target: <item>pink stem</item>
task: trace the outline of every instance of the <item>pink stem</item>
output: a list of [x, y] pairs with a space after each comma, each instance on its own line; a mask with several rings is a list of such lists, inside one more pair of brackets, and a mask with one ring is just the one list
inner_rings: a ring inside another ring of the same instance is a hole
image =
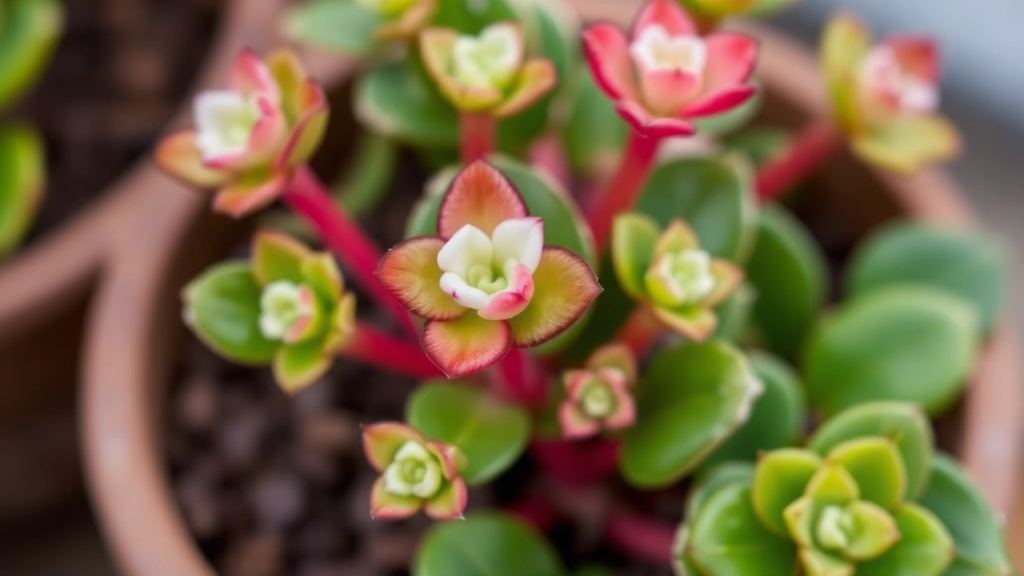
[[531, 355], [523, 348], [512, 348], [508, 355], [497, 365], [497, 382], [503, 394], [510, 400], [521, 404], [535, 411], [542, 409], [545, 403], [547, 395], [547, 373]]
[[615, 175], [602, 196], [598, 198], [589, 215], [589, 221], [599, 253], [603, 253], [608, 242], [614, 218], [620, 213], [631, 210], [643, 189], [655, 161], [660, 140], [659, 138], [649, 138], [633, 131], [627, 144], [622, 161]]
[[845, 138], [828, 120], [818, 120], [806, 126], [784, 153], [760, 168], [757, 175], [757, 185], [758, 195], [762, 202], [769, 202], [780, 198], [814, 173], [820, 165], [842, 149]]
[[325, 244], [329, 247], [355, 279], [393, 318], [407, 333], [416, 336], [417, 330], [404, 306], [385, 288], [374, 275], [382, 256], [381, 251], [350, 216], [339, 208], [325, 188], [308, 166], [304, 166], [297, 170], [290, 187], [281, 199], [294, 211], [302, 216], [319, 234]]
[[637, 358], [643, 358], [665, 330], [653, 315], [648, 306], [640, 303], [634, 310], [615, 339], [626, 344]]
[[548, 134], [536, 142], [529, 150], [530, 163], [534, 167], [548, 174], [561, 185], [566, 193], [571, 193], [572, 181], [571, 171], [563, 148], [559, 139], [553, 134]]
[[460, 119], [461, 141], [462, 157], [464, 164], [469, 164], [475, 161], [485, 159], [493, 153], [495, 146], [497, 125], [494, 118], [488, 114], [476, 112], [463, 112]]
[[612, 440], [598, 440], [586, 442], [576, 442], [556, 440], [535, 440], [531, 445], [531, 453], [542, 467], [564, 484], [578, 486], [597, 482], [613, 474], [618, 467], [620, 442]]
[[348, 345], [342, 350], [341, 355], [373, 367], [419, 380], [444, 378], [443, 374], [427, 357], [418, 345], [394, 338], [369, 326], [358, 324]]
[[657, 521], [626, 513], [619, 512], [611, 515], [605, 529], [605, 538], [610, 545], [634, 558], [644, 560], [658, 564], [669, 565], [673, 562], [673, 549], [677, 530], [671, 526], [663, 524]]

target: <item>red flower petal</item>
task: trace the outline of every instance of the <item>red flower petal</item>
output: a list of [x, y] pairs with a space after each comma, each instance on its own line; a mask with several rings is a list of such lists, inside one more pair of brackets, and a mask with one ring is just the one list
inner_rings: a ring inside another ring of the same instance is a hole
[[633, 35], [634, 41], [642, 34], [644, 29], [652, 25], [661, 25], [671, 36], [690, 35], [697, 35], [698, 31], [694, 22], [675, 0], [650, 0], [642, 9], [633, 27]]
[[745, 35], [736, 33], [717, 33], [706, 37], [707, 58], [702, 93], [707, 95], [746, 84], [755, 70], [759, 51], [758, 41]]
[[216, 212], [239, 218], [268, 205], [275, 201], [283, 191], [289, 179], [287, 175], [281, 174], [275, 174], [268, 179], [253, 183], [243, 181], [234, 183], [220, 190], [215, 197], [213, 207]]
[[477, 161], [464, 168], [456, 177], [441, 204], [438, 222], [438, 228], [440, 236], [447, 239], [468, 223], [475, 226], [489, 236], [497, 225], [506, 220], [526, 217], [528, 213], [526, 205], [516, 189], [497, 169], [483, 161]]
[[230, 73], [229, 85], [234, 91], [247, 95], [257, 91], [267, 94], [276, 102], [280, 102], [280, 92], [273, 74], [256, 53], [246, 48], [237, 56]]
[[700, 100], [684, 108], [681, 115], [686, 118], [696, 118], [710, 116], [727, 112], [741, 105], [755, 95], [757, 88], [752, 85], [746, 85], [720, 91], [704, 97]]
[[601, 425], [599, 421], [587, 417], [579, 408], [575, 403], [567, 401], [559, 406], [558, 415], [559, 423], [564, 437], [568, 439], [580, 439], [589, 437], [594, 435], [600, 431]]
[[425, 438], [420, 432], [405, 424], [394, 422], [384, 422], [363, 427], [363, 444], [364, 452], [370, 465], [378, 472], [384, 472], [391, 464], [397, 451], [408, 441], [425, 442]]
[[479, 371], [500, 361], [508, 352], [512, 346], [511, 330], [507, 322], [485, 320], [471, 312], [457, 319], [448, 321], [429, 321], [424, 330], [421, 343], [425, 353], [449, 378], [462, 377]]
[[468, 500], [468, 490], [465, 482], [462, 478], [457, 478], [449, 484], [438, 494], [426, 503], [425, 512], [428, 516], [436, 520], [447, 520], [462, 519]]
[[391, 494], [385, 490], [384, 478], [382, 477], [375, 482], [371, 491], [371, 501], [370, 505], [371, 515], [374, 519], [399, 519], [411, 517], [420, 511], [423, 507], [424, 502], [418, 498]]
[[624, 101], [617, 104], [616, 109], [620, 116], [624, 119], [639, 133], [651, 138], [662, 138], [678, 136], [690, 136], [696, 132], [696, 128], [690, 123], [683, 119], [671, 117], [654, 117], [638, 103], [629, 101]]
[[939, 83], [941, 71], [939, 47], [933, 39], [927, 37], [905, 36], [897, 36], [886, 39], [884, 44], [891, 48], [902, 69], [913, 77], [926, 81], [934, 85]]
[[658, 111], [668, 117], [675, 117], [687, 103], [693, 101], [701, 89], [701, 80], [693, 74], [680, 70], [653, 70], [641, 72], [640, 79], [645, 104], [649, 109]]
[[583, 37], [584, 47], [590, 68], [599, 87], [613, 100], [638, 98], [634, 77], [634, 66], [629, 53], [628, 40], [621, 30], [612, 24], [603, 23], [592, 26], [585, 31]]

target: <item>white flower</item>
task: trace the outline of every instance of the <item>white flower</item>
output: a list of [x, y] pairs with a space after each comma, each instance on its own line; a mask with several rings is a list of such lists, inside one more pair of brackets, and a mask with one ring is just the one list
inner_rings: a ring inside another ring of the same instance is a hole
[[436, 495], [442, 484], [442, 472], [440, 464], [434, 456], [420, 442], [408, 441], [399, 448], [393, 461], [384, 472], [384, 487], [387, 492], [399, 496], [414, 496], [426, 499]]
[[529, 217], [507, 220], [496, 227], [490, 237], [474, 226], [466, 225], [450, 238], [438, 254], [437, 261], [444, 274], [440, 278], [440, 288], [463, 307], [479, 310], [480, 317], [491, 320], [506, 320], [519, 314], [531, 301], [534, 289], [533, 275], [540, 262], [544, 240], [542, 219]]
[[253, 129], [260, 117], [258, 108], [254, 101], [234, 91], [222, 90], [202, 92], [195, 100], [194, 107], [195, 122], [198, 134], [196, 143], [204, 160], [226, 156], [240, 155], [246, 151]]
[[630, 50], [635, 62], [643, 71], [683, 71], [701, 78], [707, 61], [707, 48], [703, 39], [697, 36], [685, 35], [671, 36], [662, 25], [654, 24], [645, 28], [638, 39], [631, 45]]
[[263, 336], [270, 340], [292, 343], [301, 337], [317, 313], [315, 295], [308, 287], [298, 285], [288, 281], [277, 281], [267, 285], [262, 292], [260, 300], [261, 312], [259, 323]]
[[661, 305], [674, 308], [682, 305], [699, 303], [712, 293], [716, 286], [716, 280], [711, 270], [711, 256], [704, 250], [683, 250], [665, 254], [656, 261], [648, 272], [645, 279], [652, 297]]
[[902, 112], [925, 114], [933, 112], [939, 107], [939, 92], [936, 86], [930, 82], [907, 73], [901, 66], [896, 54], [890, 46], [881, 45], [873, 48], [865, 59], [860, 72], [866, 89], [873, 93], [892, 98], [898, 110]]
[[454, 74], [460, 83], [473, 88], [492, 88], [504, 89], [512, 79], [522, 63], [524, 50], [521, 33], [514, 24], [496, 24], [484, 29], [478, 37], [463, 35], [456, 40], [453, 49]]

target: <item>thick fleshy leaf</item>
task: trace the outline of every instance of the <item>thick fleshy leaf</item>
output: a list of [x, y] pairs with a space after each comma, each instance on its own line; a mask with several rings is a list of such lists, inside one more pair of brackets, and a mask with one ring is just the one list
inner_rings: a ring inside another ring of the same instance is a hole
[[444, 244], [443, 239], [432, 237], [418, 237], [406, 241], [389, 250], [382, 259], [377, 270], [377, 276], [385, 287], [390, 291], [409, 309], [416, 315], [430, 319], [444, 320], [457, 318], [467, 311], [440, 288], [440, 279], [443, 272], [438, 265], [437, 256]]
[[915, 504], [905, 504], [894, 515], [900, 534], [900, 540], [887, 552], [877, 559], [859, 564], [857, 568], [857, 576], [940, 576], [954, 559], [955, 549], [949, 533], [939, 520], [930, 512]]
[[405, 424], [393, 422], [384, 422], [363, 427], [363, 444], [364, 452], [370, 464], [377, 472], [384, 472], [395, 459], [395, 455], [404, 444], [411, 441], [423, 443], [427, 440], [420, 432]]
[[632, 351], [626, 344], [612, 343], [601, 348], [593, 353], [587, 363], [587, 367], [592, 370], [598, 370], [602, 368], [611, 368], [623, 373], [625, 385], [629, 387], [634, 385], [638, 376], [636, 359]]
[[423, 74], [399, 61], [373, 68], [362, 75], [356, 85], [353, 99], [355, 112], [360, 122], [376, 132], [413, 145], [432, 148], [443, 147], [455, 148], [459, 141], [459, 123], [457, 113], [433, 88]]
[[275, 174], [262, 174], [231, 183], [217, 192], [213, 204], [214, 211], [236, 218], [241, 218], [251, 213], [267, 206], [276, 200], [283, 191], [289, 177], [285, 174]]
[[812, 548], [802, 548], [798, 554], [805, 573], [809, 576], [854, 576], [857, 567], [852, 563], [831, 555]]
[[620, 467], [626, 479], [634, 485], [644, 487], [664, 486], [675, 481], [697, 466], [738, 427], [748, 419], [754, 402], [764, 389], [741, 353], [722, 341], [700, 344], [684, 344], [662, 352], [654, 359], [637, 388], [637, 422], [625, 434]]
[[[692, 121], [697, 127], [698, 133], [728, 139], [732, 135], [739, 133], [752, 122], [762, 110], [764, 103], [764, 90], [762, 85], [753, 79], [750, 86], [755, 90], [752, 95], [740, 104], [718, 114], [696, 118]], [[750, 129], [760, 129], [760, 127]]]
[[489, 236], [499, 224], [507, 220], [528, 217], [527, 209], [523, 199], [507, 178], [496, 168], [482, 161], [478, 161], [464, 168], [456, 177], [442, 201], [438, 219], [438, 231], [442, 237], [449, 238], [466, 225], [474, 226]]
[[962, 391], [978, 350], [978, 322], [973, 310], [962, 300], [930, 288], [911, 286], [897, 286], [871, 292], [848, 303], [818, 326], [808, 341], [803, 362], [809, 400], [812, 406], [829, 414], [860, 403], [879, 400], [894, 400], [919, 402], [931, 413], [940, 413], [950, 406]]
[[753, 351], [748, 354], [748, 359], [755, 373], [765, 386], [765, 391], [757, 401], [749, 420], [709, 457], [705, 466], [728, 461], [740, 460], [753, 462], [760, 453], [792, 445], [800, 435], [806, 419], [806, 406], [800, 381], [794, 370], [779, 359], [762, 352]]
[[655, 318], [671, 331], [691, 341], [702, 342], [709, 338], [715, 331], [717, 324], [717, 317], [713, 311], [699, 306], [689, 306], [676, 309], [669, 309], [652, 306], [651, 311]]
[[408, 496], [400, 496], [386, 492], [384, 484], [384, 478], [380, 477], [373, 485], [370, 497], [370, 514], [373, 519], [400, 519], [410, 517], [416, 514], [423, 508], [424, 502], [419, 498]]
[[[786, 150], [793, 140], [793, 136], [782, 129], [762, 126], [753, 126], [728, 135], [723, 138], [723, 144], [727, 150], [741, 153], [748, 157], [754, 166], [759, 168], [768, 162], [775, 159]], [[765, 206], [765, 211], [773, 206]]]
[[324, 352], [322, 342], [312, 341], [292, 345], [282, 346], [278, 351], [275, 357], [273, 366], [275, 379], [284, 390], [289, 393], [295, 393], [308, 386], [324, 375], [330, 367], [333, 361], [333, 356]]
[[843, 550], [843, 554], [850, 559], [861, 561], [874, 559], [892, 547], [900, 538], [900, 533], [894, 520], [887, 510], [875, 504], [862, 500], [852, 504], [845, 510], [857, 528], [850, 536], [850, 540]]
[[619, 284], [633, 299], [642, 300], [646, 298], [645, 276], [652, 263], [661, 232], [656, 222], [648, 216], [637, 213], [628, 213], [617, 216], [613, 224], [611, 254]]
[[344, 280], [332, 254], [325, 252], [311, 254], [305, 257], [301, 263], [301, 271], [304, 281], [318, 292], [321, 298], [325, 298], [334, 303], [340, 298], [344, 289]]
[[791, 357], [798, 352], [824, 302], [827, 287], [826, 264], [821, 250], [805, 228], [786, 211], [770, 204], [762, 209], [755, 248], [746, 269], [748, 281], [753, 285], [757, 293], [753, 311], [754, 318], [761, 335], [776, 352]]
[[428, 516], [436, 520], [447, 520], [462, 519], [468, 500], [468, 493], [466, 483], [462, 478], [457, 478], [445, 486], [435, 497], [426, 502], [424, 510]]
[[901, 116], [872, 129], [854, 140], [852, 144], [853, 150], [868, 162], [902, 174], [913, 174], [929, 164], [945, 161], [955, 157], [961, 149], [960, 139], [955, 127], [947, 119], [936, 116]]
[[743, 282], [744, 278], [744, 274], [743, 270], [734, 264], [726, 260], [718, 259], [714, 259], [710, 266], [710, 271], [715, 280], [715, 287], [701, 303], [701, 305], [709, 307], [716, 307], [734, 294]]
[[497, 574], [517, 574], [535, 576], [563, 576], [565, 572], [555, 552], [543, 538], [521, 522], [504, 514], [491, 512], [469, 514], [464, 522], [452, 522], [437, 524], [428, 532], [419, 549], [411, 571], [414, 576], [493, 576]]
[[241, 261], [223, 264], [213, 267], [191, 282], [183, 291], [184, 311], [183, 315], [186, 323], [211, 349], [233, 361], [251, 365], [269, 364], [274, 358], [279, 344], [264, 338], [259, 326], [261, 289], [254, 279], [248, 262]]
[[492, 111], [492, 115], [498, 118], [504, 118], [516, 115], [537, 102], [557, 85], [558, 81], [557, 73], [553, 64], [547, 60], [535, 59], [525, 62], [514, 87], [511, 92], [499, 106]]
[[383, 20], [378, 13], [351, 0], [312, 0], [293, 7], [287, 13], [285, 23], [286, 34], [292, 39], [305, 44], [338, 51], [350, 55], [363, 55], [371, 53], [377, 48], [376, 33]]
[[765, 454], [757, 463], [751, 488], [753, 507], [758, 517], [768, 529], [780, 535], [789, 534], [784, 518], [784, 510], [803, 495], [811, 479], [824, 463], [820, 457], [809, 451], [793, 448], [778, 450]]
[[599, 176], [611, 173], [615, 168], [625, 143], [629, 128], [619, 120], [614, 104], [600, 90], [590, 75], [584, 75], [569, 112], [570, 116], [562, 133], [566, 152], [570, 162], [577, 171], [593, 176]]
[[513, 464], [525, 448], [529, 437], [530, 421], [528, 414], [520, 407], [500, 401], [482, 389], [459, 384], [431, 383], [419, 388], [410, 399], [407, 408], [407, 419], [410, 424], [430, 437], [458, 447], [465, 456], [466, 466], [460, 473], [468, 484], [475, 485], [489, 482]]
[[511, 331], [507, 322], [484, 320], [474, 313], [468, 313], [457, 319], [444, 321], [434, 320], [429, 321], [424, 329], [422, 340], [423, 349], [432, 362], [450, 378], [456, 378], [477, 372], [501, 360], [508, 352], [512, 345]]
[[850, 440], [866, 437], [884, 437], [893, 441], [900, 453], [907, 479], [904, 500], [913, 500], [920, 496], [928, 485], [934, 450], [931, 426], [924, 412], [914, 404], [895, 402], [874, 402], [858, 405], [842, 412], [823, 424], [809, 440], [808, 447], [823, 457], [838, 445]]
[[861, 129], [861, 121], [858, 110], [859, 96], [855, 88], [857, 75], [860, 65], [870, 49], [871, 37], [864, 24], [857, 18], [847, 13], [843, 13], [831, 19], [824, 33], [821, 48], [821, 59], [831, 98], [834, 113], [840, 123], [847, 131], [855, 133]]
[[851, 474], [842, 466], [826, 460], [825, 464], [817, 471], [808, 484], [805, 493], [817, 506], [827, 506], [834, 505], [843, 506], [859, 499], [860, 491], [858, 484]]
[[63, 31], [65, 18], [63, 4], [60, 0], [9, 0], [3, 3], [3, 17], [0, 21], [0, 108], [6, 109], [32, 87], [38, 77], [44, 72]]
[[392, 40], [412, 37], [420, 30], [427, 26], [438, 7], [440, 0], [423, 0], [416, 3], [395, 19], [386, 22], [379, 27], [376, 32], [376, 37], [381, 40]]
[[945, 230], [921, 224], [896, 224], [877, 234], [861, 247], [853, 259], [847, 278], [847, 294], [854, 297], [882, 287], [899, 284], [920, 284], [942, 290], [971, 302], [977, 311], [984, 331], [988, 332], [995, 326], [1004, 297], [1006, 280], [1004, 255], [995, 242], [979, 233]]
[[266, 55], [264, 60], [280, 91], [281, 96], [280, 107], [290, 125], [294, 124], [299, 120], [306, 102], [305, 89], [308, 82], [308, 77], [300, 58], [296, 52], [289, 48], [280, 48]]
[[1009, 576], [1015, 572], [1007, 555], [1006, 541], [998, 522], [989, 506], [972, 481], [954, 459], [944, 454], [938, 454], [934, 459], [928, 488], [919, 501], [922, 506], [934, 513], [951, 534], [956, 548], [956, 559], [944, 576]]
[[564, 248], [550, 247], [544, 249], [539, 266], [533, 275], [535, 286], [533, 298], [524, 311], [509, 320], [514, 341], [517, 346], [534, 346], [549, 340], [568, 328], [583, 315], [601, 292], [596, 275], [584, 259]]
[[228, 179], [227, 173], [209, 168], [204, 163], [199, 149], [196, 144], [196, 133], [192, 130], [183, 130], [167, 136], [160, 142], [154, 155], [154, 160], [162, 170], [190, 185], [203, 188], [212, 188], [220, 186], [226, 183]]
[[690, 491], [684, 512], [684, 518], [695, 519], [701, 507], [718, 490], [734, 483], [738, 483], [748, 488], [751, 484], [754, 476], [754, 464], [736, 461], [731, 461], [713, 466], [706, 472], [697, 474], [694, 486]]
[[254, 236], [251, 260], [253, 276], [260, 285], [265, 285], [277, 280], [285, 280], [295, 283], [300, 283], [305, 279], [302, 270], [303, 260], [311, 254], [310, 250], [300, 242], [284, 234], [269, 230], [260, 230]]
[[741, 483], [733, 483], [715, 492], [700, 509], [689, 525], [689, 540], [687, 556], [706, 574], [744, 576], [751, 575], [789, 575], [797, 573], [795, 545], [787, 538], [771, 533], [761, 522], [753, 510], [750, 490]]
[[870, 501], [888, 510], [895, 510], [901, 501], [906, 490], [906, 471], [899, 452], [893, 440], [882, 437], [868, 437], [848, 441], [833, 448], [827, 456], [828, 461], [840, 465], [849, 472], [858, 484], [861, 500]]
[[45, 183], [45, 153], [41, 137], [28, 127], [20, 125], [13, 125], [0, 128], [0, 258], [15, 248], [32, 226], [44, 193]]
[[322, 87], [316, 82], [308, 81], [301, 86], [299, 96], [300, 114], [288, 138], [274, 163], [274, 169], [283, 170], [296, 167], [307, 162], [315, 153], [321, 144], [329, 122], [330, 115], [328, 102]]
[[446, 99], [459, 110], [480, 111], [496, 106], [501, 100], [503, 95], [499, 88], [489, 85], [469, 85], [460, 81], [452, 73], [455, 46], [461, 35], [454, 29], [429, 28], [419, 35], [419, 51], [429, 76]]

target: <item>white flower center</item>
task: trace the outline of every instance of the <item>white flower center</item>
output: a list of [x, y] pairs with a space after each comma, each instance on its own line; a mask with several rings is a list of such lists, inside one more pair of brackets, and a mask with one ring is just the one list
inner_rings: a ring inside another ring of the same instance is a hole
[[504, 24], [497, 24], [484, 29], [478, 37], [468, 36], [460, 36], [454, 44], [453, 53], [454, 75], [464, 85], [476, 88], [493, 88], [502, 89], [506, 88], [521, 64], [523, 53], [521, 35], [515, 26]]
[[198, 131], [197, 145], [204, 160], [226, 155], [240, 154], [247, 149], [252, 131], [259, 118], [259, 111], [254, 101], [232, 91], [207, 91], [197, 96], [194, 106], [195, 123]]
[[839, 506], [828, 506], [822, 510], [818, 521], [817, 538], [823, 548], [830, 550], [843, 550], [850, 544], [850, 538], [848, 533], [852, 526], [850, 526], [851, 518]]
[[580, 398], [581, 409], [588, 417], [596, 419], [604, 418], [610, 415], [614, 410], [616, 401], [614, 395], [608, 385], [604, 382], [598, 379], [594, 379], [583, 388]]
[[442, 470], [437, 458], [419, 442], [409, 441], [399, 448], [393, 461], [384, 472], [384, 488], [387, 492], [399, 496], [415, 496], [419, 498], [428, 499], [436, 495], [442, 484]]
[[663, 26], [654, 24], [645, 28], [638, 39], [633, 43], [630, 49], [635, 62], [645, 71], [682, 71], [700, 77], [703, 73], [707, 60], [707, 49], [704, 40], [697, 36], [685, 35], [671, 36]]
[[357, 4], [361, 5], [389, 18], [395, 17], [401, 15], [421, 0], [355, 0]]
[[666, 254], [657, 260], [647, 274], [647, 283], [653, 297], [661, 304], [672, 307], [702, 302], [716, 287], [716, 280], [711, 270], [711, 256], [704, 250], [684, 250]]
[[939, 104], [939, 93], [937, 87], [928, 81], [909, 74], [902, 68], [894, 51], [889, 46], [877, 46], [870, 51], [861, 68], [861, 74], [866, 87], [872, 93], [880, 93], [894, 98], [898, 108], [902, 112], [926, 114], [935, 111]]
[[539, 264], [543, 246], [543, 224], [539, 218], [520, 218], [506, 221], [497, 226], [490, 237], [474, 225], [466, 225], [449, 240], [438, 254], [437, 261], [443, 273], [440, 279], [440, 288], [462, 306], [480, 311], [482, 317], [495, 320], [507, 319], [519, 313], [528, 303], [533, 293], [533, 273]]
[[260, 300], [261, 313], [259, 323], [263, 336], [269, 340], [291, 342], [299, 338], [316, 313], [315, 296], [308, 287], [298, 285], [288, 281], [277, 281], [267, 285], [262, 292]]

